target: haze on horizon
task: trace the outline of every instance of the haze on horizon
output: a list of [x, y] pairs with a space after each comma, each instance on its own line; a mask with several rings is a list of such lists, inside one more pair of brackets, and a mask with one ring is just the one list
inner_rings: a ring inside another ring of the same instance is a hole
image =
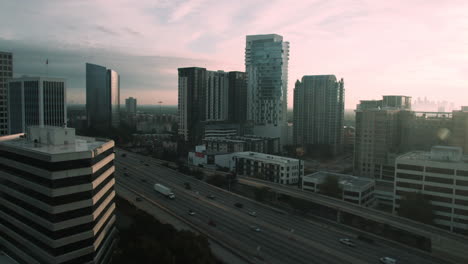
[[447, 1], [424, 0], [406, 1], [344, 1], [334, 0], [300, 1], [242, 0], [238, 1], [192, 0], [147, 0], [133, 1], [129, 0], [99, 1], [77, 0], [63, 1], [27, 0], [23, 1], [3, 0], [0, 11], [0, 50], [14, 52], [14, 75], [46, 75], [45, 61], [49, 58], [48, 75], [67, 78], [68, 84], [68, 101], [84, 104], [85, 82], [85, 62], [96, 63], [116, 70], [121, 76], [121, 101], [130, 96], [136, 97], [140, 104], [156, 104], [160, 100], [166, 105], [177, 105], [177, 68], [194, 66], [205, 67], [210, 70], [244, 71], [245, 35], [277, 33], [290, 43], [288, 108], [292, 108], [294, 83], [304, 75], [331, 74], [344, 79], [346, 109], [354, 109], [359, 100], [380, 99], [383, 94], [399, 94], [453, 102], [457, 105], [467, 105], [468, 85], [468, 2], [459, 0]]

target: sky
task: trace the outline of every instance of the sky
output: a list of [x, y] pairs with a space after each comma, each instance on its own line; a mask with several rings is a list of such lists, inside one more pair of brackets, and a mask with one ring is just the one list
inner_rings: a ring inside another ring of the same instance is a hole
[[[85, 63], [89, 62], [112, 68], [121, 75], [121, 101], [130, 96], [136, 97], [139, 104], [155, 104], [160, 100], [165, 105], [177, 105], [177, 67], [203, 66], [209, 70], [244, 71], [245, 35], [277, 33], [290, 43], [288, 94], [288, 108], [292, 108], [294, 83], [304, 75], [334, 74], [345, 81], [345, 105], [347, 109], [354, 109], [359, 100], [380, 99], [382, 95], [399, 94], [453, 102], [457, 105], [468, 105], [468, 1], [464, 0], [348, 0], [235, 0], [34, 0], [2, 0], [0, 11], [0, 51], [12, 51], [14, 58], [14, 76], [31, 75], [44, 75], [67, 78], [68, 102], [73, 103], [85, 103]], [[49, 60], [48, 69], [44, 63]]]

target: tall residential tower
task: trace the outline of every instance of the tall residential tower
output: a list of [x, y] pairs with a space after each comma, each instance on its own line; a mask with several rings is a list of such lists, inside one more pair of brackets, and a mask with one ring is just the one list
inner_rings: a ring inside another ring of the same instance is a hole
[[294, 93], [294, 131], [293, 138], [294, 144], [307, 148], [314, 146], [323, 145], [327, 147], [327, 150], [334, 154], [341, 152], [343, 140], [344, 104], [344, 83], [342, 78], [339, 82], [334, 75], [316, 75], [314, 76], [304, 76], [301, 81], [296, 82]]
[[0, 52], [0, 136], [8, 134], [8, 127], [7, 96], [8, 92], [7, 87], [8, 80], [13, 77], [13, 65], [12, 53], [6, 52]]
[[287, 129], [287, 92], [288, 72], [289, 50], [289, 42], [284, 41], [282, 36], [274, 34], [266, 35], [250, 35], [246, 37], [245, 63], [247, 78], [247, 119], [253, 121], [255, 134], [260, 136], [281, 137], [281, 145], [286, 141]]

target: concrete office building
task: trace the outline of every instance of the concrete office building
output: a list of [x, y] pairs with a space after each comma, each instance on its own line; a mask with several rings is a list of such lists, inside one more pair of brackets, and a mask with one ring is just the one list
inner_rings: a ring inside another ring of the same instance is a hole
[[94, 64], [86, 63], [86, 107], [88, 123], [89, 127], [100, 129], [107, 129], [111, 127], [118, 127], [120, 124], [120, 77], [116, 71]]
[[232, 71], [228, 73], [229, 77], [229, 88], [228, 111], [228, 118], [229, 122], [236, 123], [245, 123], [247, 120], [247, 76], [245, 72]]
[[229, 80], [229, 74], [223, 71], [206, 71], [206, 106], [205, 121], [226, 121], [228, 118]]
[[67, 119], [66, 96], [66, 84], [65, 80], [60, 78], [38, 77], [24, 77], [20, 78], [10, 79], [8, 83], [8, 128], [9, 134], [24, 133], [27, 127], [32, 125], [49, 126], [64, 126]]
[[232, 155], [235, 165], [234, 171], [240, 176], [247, 176], [282, 184], [293, 185], [298, 185], [300, 179], [304, 174], [304, 161], [297, 159], [290, 158], [254, 152], [239, 152]]
[[320, 187], [325, 181], [329, 177], [336, 177], [340, 186], [342, 190], [342, 200], [357, 204], [363, 206], [368, 207], [372, 207], [375, 202], [374, 191], [375, 187], [375, 183], [374, 179], [353, 176], [349, 175], [321, 171], [312, 174], [306, 175], [302, 178], [302, 189], [305, 190], [315, 192], [320, 192]]
[[319, 145], [323, 145], [328, 146], [330, 153], [337, 154], [342, 152], [343, 146], [344, 105], [344, 84], [343, 79], [338, 81], [334, 75], [317, 75], [313, 76], [304, 76], [301, 81], [296, 82], [294, 93], [294, 133], [293, 138], [294, 144], [301, 146], [305, 149]]
[[468, 156], [463, 156], [461, 147], [434, 146], [430, 152], [422, 151], [415, 151], [399, 156], [396, 160], [395, 190], [393, 208], [394, 213], [397, 213], [401, 199], [410, 192], [418, 192], [426, 195], [433, 205], [435, 212], [435, 224], [440, 227], [461, 234], [468, 234]]
[[7, 99], [8, 91], [7, 86], [8, 82], [13, 76], [13, 57], [12, 53], [8, 52], [4, 52], [0, 51], [0, 136], [9, 134], [8, 133], [8, 97]]
[[115, 238], [117, 231], [115, 227], [114, 178], [114, 141], [75, 136], [74, 128], [30, 126], [25, 135], [19, 134], [0, 137], [0, 243], [5, 251], [21, 263], [39, 264], [82, 263], [108, 263], [111, 256]]
[[130, 97], [125, 100], [127, 114], [136, 114], [137, 110], [137, 99], [132, 97]]
[[276, 137], [280, 137], [282, 146], [286, 140], [287, 134], [287, 95], [289, 48], [289, 42], [283, 41], [283, 36], [273, 34], [267, 35], [250, 35], [246, 37], [245, 63], [247, 78], [247, 119], [253, 122], [254, 126], [254, 134], [259, 136]]

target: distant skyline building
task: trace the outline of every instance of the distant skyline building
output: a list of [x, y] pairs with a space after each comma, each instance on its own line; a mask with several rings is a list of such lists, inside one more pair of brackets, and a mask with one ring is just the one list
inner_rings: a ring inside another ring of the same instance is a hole
[[297, 80], [294, 91], [294, 102], [293, 141], [295, 145], [299, 145], [306, 149], [315, 148], [320, 145], [327, 145], [332, 154], [337, 154], [342, 151], [343, 147], [344, 111], [344, 84], [343, 79], [337, 81], [335, 75], [312, 75], [310, 76], [304, 76], [301, 81]]
[[245, 123], [247, 120], [247, 76], [245, 72], [233, 71], [229, 73], [229, 92], [228, 105], [229, 121], [233, 123]]
[[246, 36], [245, 62], [247, 78], [247, 119], [254, 122], [254, 134], [261, 136], [280, 137], [282, 146], [286, 140], [287, 134], [287, 95], [289, 48], [289, 42], [284, 41], [282, 36], [275, 34], [270, 34], [266, 35], [250, 35]]
[[99, 65], [88, 63], [86, 63], [86, 107], [88, 123], [89, 127], [101, 129], [106, 129], [111, 127], [118, 127], [120, 124], [120, 78], [117, 72]]
[[13, 57], [12, 53], [8, 52], [4, 52], [0, 51], [0, 136], [8, 134], [8, 100], [7, 96], [8, 92], [7, 86], [8, 80], [13, 77]]
[[117, 235], [115, 210], [114, 171], [114, 141], [75, 136], [75, 128], [31, 126], [24, 136], [20, 134], [0, 137], [0, 244], [5, 252], [16, 259], [19, 263], [44, 264], [89, 263], [109, 263]]
[[38, 77], [23, 77], [10, 79], [8, 83], [8, 134], [24, 133], [28, 126], [36, 125], [41, 126], [65, 126], [67, 119], [66, 88], [66, 84], [65, 79], [60, 78]]
[[132, 97], [130, 97], [125, 100], [127, 114], [135, 114], [137, 111], [137, 99]]

